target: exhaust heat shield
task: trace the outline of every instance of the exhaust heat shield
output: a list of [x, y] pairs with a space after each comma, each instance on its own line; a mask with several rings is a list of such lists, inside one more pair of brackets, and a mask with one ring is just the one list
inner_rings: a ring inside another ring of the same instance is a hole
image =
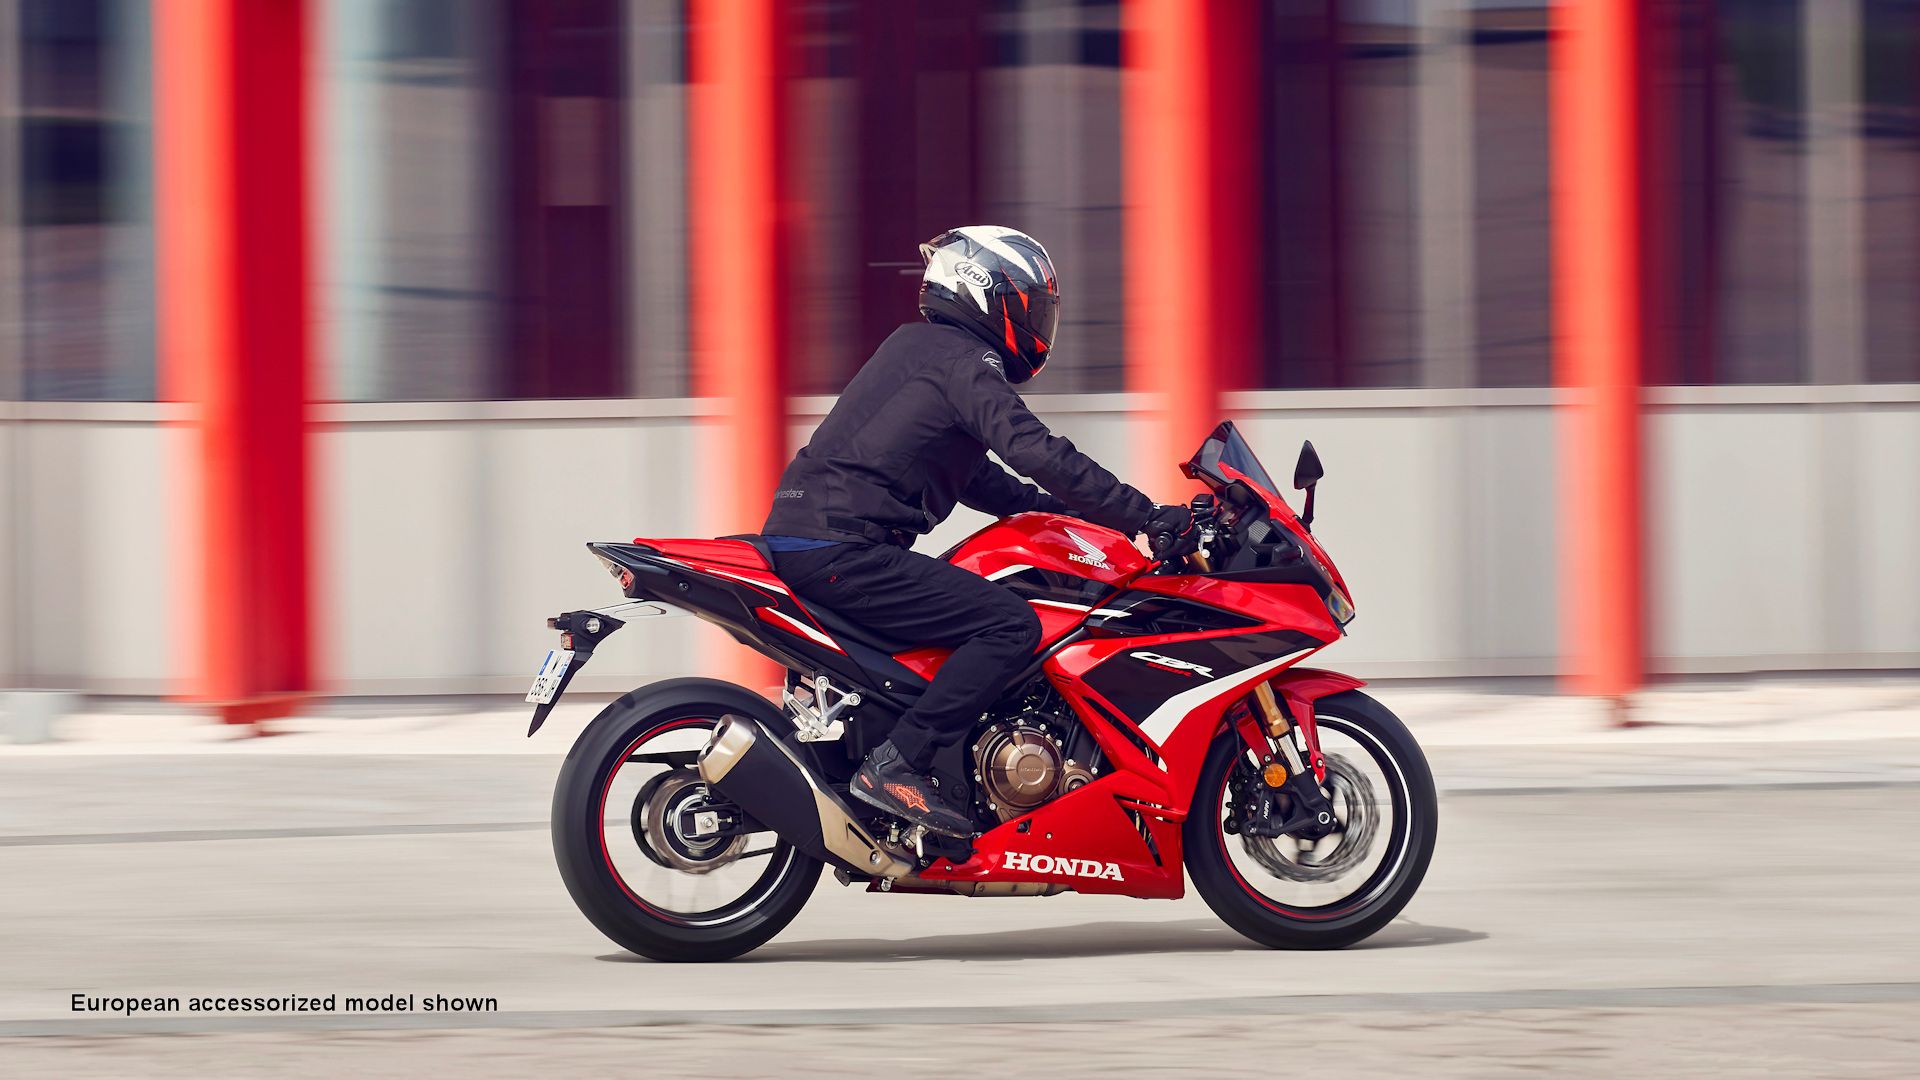
[[755, 721], [735, 714], [723, 715], [708, 745], [699, 753], [698, 770], [707, 785], [741, 807], [750, 817], [770, 827], [803, 852], [849, 870], [874, 877], [899, 878], [912, 872], [914, 865], [884, 849], [850, 812], [845, 804], [777, 738], [764, 731]]

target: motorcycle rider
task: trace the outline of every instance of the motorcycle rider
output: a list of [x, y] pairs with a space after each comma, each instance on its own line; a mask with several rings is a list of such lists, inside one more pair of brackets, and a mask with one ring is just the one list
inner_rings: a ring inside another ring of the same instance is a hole
[[[935, 780], [936, 756], [955, 747], [1031, 656], [1040, 639], [1040, 623], [1028, 604], [1011, 591], [941, 560], [913, 552], [910, 545], [962, 503], [996, 517], [1034, 510], [1072, 514], [1131, 535], [1147, 530], [1158, 555], [1191, 550], [1198, 536], [1188, 508], [1156, 505], [1051, 431], [1027, 409], [1016, 389], [1042, 370], [1054, 343], [1060, 297], [1054, 267], [1041, 244], [1021, 232], [997, 226], [969, 226], [945, 232], [920, 246], [925, 265], [918, 306], [925, 321], [901, 326], [879, 346], [784, 473], [762, 532], [779, 574], [802, 598], [833, 611], [894, 651], [935, 645], [953, 650], [931, 683], [854, 775], [851, 794], [894, 815], [948, 835], [973, 835], [964, 770], [944, 769], [945, 789]], [[988, 458], [988, 450], [1047, 490], [1024, 483]]]

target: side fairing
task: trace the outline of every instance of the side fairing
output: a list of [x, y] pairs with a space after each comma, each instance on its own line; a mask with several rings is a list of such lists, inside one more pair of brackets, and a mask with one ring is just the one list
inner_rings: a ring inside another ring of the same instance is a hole
[[1155, 745], [1163, 745], [1189, 710], [1178, 707], [1189, 700], [1195, 706], [1210, 698], [1209, 689], [1229, 686], [1233, 676], [1278, 659], [1303, 656], [1325, 643], [1298, 631], [1274, 630], [1229, 636], [1167, 641], [1140, 639], [1114, 653], [1084, 676], [1086, 685], [1132, 720]]
[[[1311, 591], [1271, 586], [1238, 586], [1222, 589], [1205, 580], [1170, 578], [1145, 580], [1107, 603], [1126, 616], [1096, 616], [1088, 621], [1089, 637], [1062, 645], [1046, 662], [1049, 677], [1072, 703], [1109, 758], [1122, 766], [1164, 778], [1169, 804], [1184, 812], [1207, 748], [1228, 705], [1244, 697], [1253, 686], [1302, 661], [1339, 636]], [[1230, 610], [1193, 599], [1202, 592], [1215, 601], [1237, 601]], [[1242, 611], [1266, 616], [1254, 624]]]

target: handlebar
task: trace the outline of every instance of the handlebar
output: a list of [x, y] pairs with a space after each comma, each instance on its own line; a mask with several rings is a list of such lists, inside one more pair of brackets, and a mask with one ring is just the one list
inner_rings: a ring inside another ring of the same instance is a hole
[[1211, 559], [1207, 553], [1217, 539], [1216, 529], [1221, 517], [1221, 505], [1212, 493], [1204, 493], [1194, 497], [1188, 506], [1195, 525], [1200, 531], [1199, 550], [1185, 555], [1157, 557], [1145, 572], [1149, 574], [1176, 573], [1186, 568], [1184, 564], [1190, 561], [1201, 573], [1211, 572]]

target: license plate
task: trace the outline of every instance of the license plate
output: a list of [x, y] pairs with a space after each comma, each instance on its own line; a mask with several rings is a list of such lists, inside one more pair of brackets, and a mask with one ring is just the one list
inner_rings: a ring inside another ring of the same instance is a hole
[[548, 652], [528, 694], [525, 699], [529, 704], [550, 704], [558, 692], [563, 678], [574, 655], [572, 650], [561, 649]]

